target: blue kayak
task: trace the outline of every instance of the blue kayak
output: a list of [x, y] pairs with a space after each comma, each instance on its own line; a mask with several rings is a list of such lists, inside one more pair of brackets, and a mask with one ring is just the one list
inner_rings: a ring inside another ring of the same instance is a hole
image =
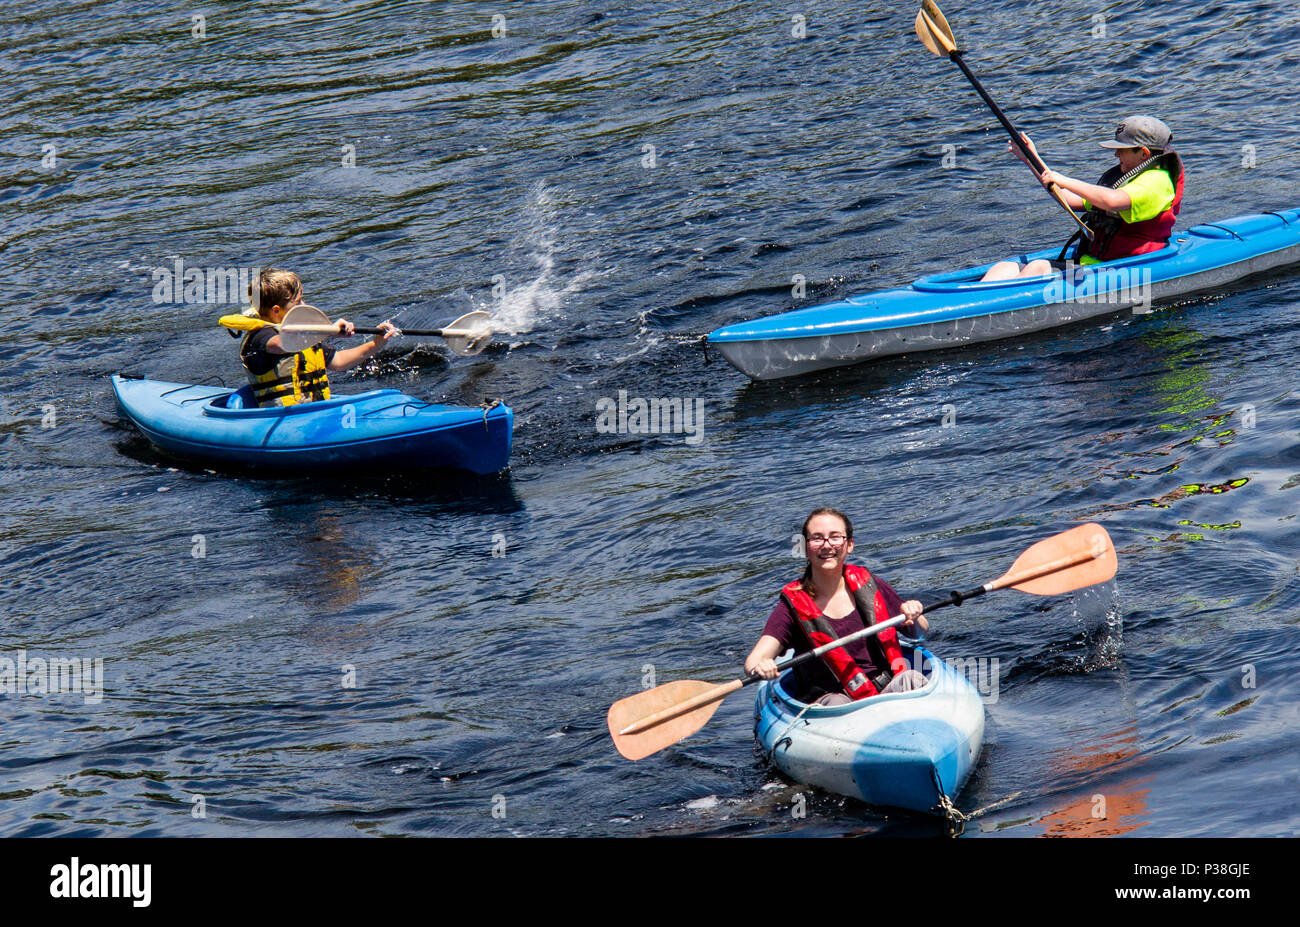
[[840, 706], [809, 705], [795, 698], [785, 687], [792, 674], [759, 684], [755, 707], [755, 733], [757, 741], [774, 766], [794, 780], [877, 805], [899, 807], [922, 812], [940, 810], [943, 798], [954, 798], [966, 782], [981, 753], [985, 721], [983, 701], [970, 680], [923, 648], [903, 651], [909, 662], [927, 675], [927, 685], [911, 692], [882, 694]]
[[281, 408], [252, 408], [250, 386], [237, 390], [220, 387], [182, 384], [113, 376], [112, 383], [119, 408], [156, 447], [175, 456], [196, 461], [247, 466], [269, 466], [283, 471], [337, 469], [374, 466], [395, 469], [449, 467], [490, 475], [507, 467], [512, 443], [513, 412], [502, 403], [488, 409], [431, 404], [389, 388]]
[[[979, 281], [992, 264], [921, 278], [910, 285], [720, 328], [708, 335], [708, 343], [716, 347], [730, 363], [755, 380], [782, 378], [907, 352], [930, 350], [1009, 337], [1121, 311], [1148, 312], [1152, 304], [1199, 292], [1218, 290], [1242, 278], [1300, 262], [1300, 209], [1242, 216], [1186, 229], [1158, 251], [1102, 264], [1075, 266], [1040, 277], [985, 283]], [[1058, 258], [1059, 248], [1017, 256], [1019, 262]]]

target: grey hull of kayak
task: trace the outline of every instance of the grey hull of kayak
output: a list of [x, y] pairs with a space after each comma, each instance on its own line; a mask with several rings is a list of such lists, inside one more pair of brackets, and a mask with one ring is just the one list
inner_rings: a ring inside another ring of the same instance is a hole
[[[905, 353], [941, 349], [1013, 337], [1112, 314], [1141, 314], [1157, 304], [1205, 292], [1218, 292], [1243, 279], [1300, 263], [1300, 210], [1240, 217], [1216, 224], [1192, 227], [1160, 251], [1124, 260], [1074, 268], [1071, 276], [1060, 274], [987, 284], [978, 280], [991, 265], [922, 278], [911, 285], [721, 328], [707, 339], [732, 365], [756, 381], [789, 377]], [[1021, 264], [1036, 258], [1056, 258], [1055, 250], [1017, 256]]]

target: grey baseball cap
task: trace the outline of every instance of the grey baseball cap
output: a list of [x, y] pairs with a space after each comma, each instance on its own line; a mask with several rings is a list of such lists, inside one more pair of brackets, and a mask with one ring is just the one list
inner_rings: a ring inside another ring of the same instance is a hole
[[1113, 140], [1100, 142], [1100, 146], [1113, 149], [1145, 147], [1154, 150], [1165, 150], [1172, 147], [1172, 133], [1168, 126], [1160, 120], [1150, 116], [1137, 115], [1126, 118], [1117, 126]]

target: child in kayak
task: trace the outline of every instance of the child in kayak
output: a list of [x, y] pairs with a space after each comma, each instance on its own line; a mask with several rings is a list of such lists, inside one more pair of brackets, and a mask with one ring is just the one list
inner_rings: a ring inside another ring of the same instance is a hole
[[[1137, 115], [1126, 118], [1117, 128], [1113, 139], [1099, 144], [1114, 151], [1119, 163], [1108, 170], [1094, 185], [1048, 170], [1039, 176], [1044, 186], [1057, 185], [1069, 207], [1084, 212], [1082, 220], [1093, 233], [1093, 241], [1082, 240], [1073, 257], [1079, 264], [1094, 264], [1159, 250], [1167, 244], [1182, 202], [1184, 170], [1179, 155], [1172, 149], [1172, 133], [1166, 124], [1154, 117]], [[1021, 267], [1017, 261], [998, 262], [984, 275], [984, 282], [1050, 274], [1057, 265], [1039, 258]], [[1008, 147], [1025, 163], [1029, 163], [1019, 148], [1008, 143]], [[1036, 154], [1033, 143], [1022, 133], [1026, 146]]]
[[[919, 600], [903, 601], [888, 584], [846, 561], [854, 549], [852, 524], [846, 515], [833, 508], [819, 508], [810, 514], [802, 527], [808, 563], [802, 578], [783, 588], [780, 600], [767, 620], [763, 634], [745, 661], [745, 672], [771, 680], [779, 674], [774, 658], [792, 647], [798, 654], [901, 613], [908, 617], [901, 628], [928, 630]], [[878, 634], [866, 636], [795, 668], [791, 695], [822, 705], [845, 704], [874, 694], [909, 691], [926, 685], [924, 673], [907, 668], [898, 646], [896, 632], [892, 628]]]
[[[302, 302], [302, 285], [299, 277], [293, 272], [265, 268], [250, 286], [250, 297], [258, 309], [258, 318], [267, 324], [247, 334], [240, 346], [241, 359], [259, 407], [279, 407], [326, 399], [330, 396], [327, 371], [342, 372], [351, 369], [370, 356], [398, 332], [388, 321], [380, 325], [381, 332], [368, 341], [354, 348], [339, 350], [318, 344], [293, 354], [282, 349], [277, 328], [288, 311]], [[354, 325], [344, 318], [337, 321], [338, 336], [353, 335]], [[255, 298], [253, 286], [258, 290]]]

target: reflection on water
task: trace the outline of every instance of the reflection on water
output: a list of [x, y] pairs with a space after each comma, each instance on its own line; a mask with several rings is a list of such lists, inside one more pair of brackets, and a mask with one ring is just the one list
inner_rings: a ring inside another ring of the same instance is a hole
[[312, 603], [313, 608], [343, 610], [360, 599], [366, 585], [377, 581], [380, 571], [376, 563], [352, 543], [343, 521], [339, 516], [320, 511], [326, 502], [317, 504], [272, 509], [268, 516], [271, 525], [269, 535], [285, 539], [283, 545], [277, 553], [277, 560], [287, 561], [295, 568], [285, 581], [303, 601]]
[[1075, 802], [1043, 817], [1040, 821], [1042, 836], [1102, 837], [1117, 836], [1134, 832], [1147, 825], [1149, 813], [1146, 798], [1150, 789], [1141, 787], [1151, 782], [1154, 777], [1145, 777], [1117, 786], [1109, 786], [1107, 791]]

